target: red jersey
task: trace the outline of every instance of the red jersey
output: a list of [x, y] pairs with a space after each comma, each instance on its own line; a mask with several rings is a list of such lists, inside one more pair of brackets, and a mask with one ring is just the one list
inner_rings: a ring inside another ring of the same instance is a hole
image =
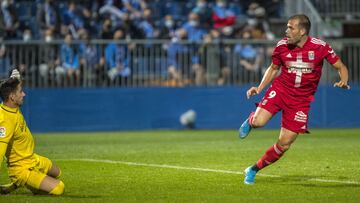
[[272, 85], [281, 92], [293, 97], [300, 98], [307, 100], [312, 100], [313, 96], [315, 93], [321, 76], [323, 63], [325, 58], [331, 65], [337, 62], [339, 58], [329, 44], [317, 38], [309, 37], [302, 48], [287, 43], [287, 38], [284, 38], [278, 42], [276, 47], [273, 52], [272, 57], [272, 63], [281, 67], [281, 74], [273, 81]]

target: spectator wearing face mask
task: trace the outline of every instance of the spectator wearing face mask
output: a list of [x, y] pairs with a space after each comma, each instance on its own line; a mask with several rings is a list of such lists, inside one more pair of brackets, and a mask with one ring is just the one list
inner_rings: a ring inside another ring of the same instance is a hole
[[117, 30], [116, 30], [113, 37], [113, 41], [106, 46], [105, 51], [105, 60], [107, 68], [107, 74], [110, 81], [109, 82], [114, 85], [117, 84], [121, 84], [125, 83], [127, 79], [131, 72], [130, 69], [129, 65], [128, 48], [127, 44], [125, 44], [118, 41], [125, 39], [124, 38], [124, 34], [123, 30], [119, 29]]
[[24, 42], [28, 42], [28, 41], [32, 40], [32, 33], [30, 29], [28, 28], [27, 28], [23, 31], [22, 36]]
[[7, 48], [3, 42], [4, 41], [2, 36], [0, 36], [0, 77], [2, 78], [6, 77], [9, 71], [10, 67], [10, 61], [9, 57], [7, 53]]
[[40, 85], [49, 86], [55, 86], [55, 67], [60, 66], [60, 60], [58, 57], [59, 53], [58, 46], [55, 44], [51, 42], [53, 42], [55, 37], [54, 34], [53, 30], [50, 28], [45, 31], [42, 41], [43, 39], [46, 43], [40, 46], [39, 49], [39, 67]]
[[187, 39], [189, 42], [193, 42], [192, 44], [188, 44], [189, 52], [189, 53], [191, 57], [190, 59], [191, 67], [190, 73], [194, 73], [195, 77], [195, 79], [191, 78], [191, 81], [197, 85], [203, 85], [205, 82], [205, 71], [202, 64], [201, 58], [199, 52], [199, 48], [204, 36], [206, 35], [206, 31], [200, 26], [200, 22], [198, 14], [194, 13], [190, 13], [188, 17], [188, 22], [184, 24], [182, 28], [186, 31], [187, 35]]
[[198, 14], [200, 22], [200, 23], [204, 28], [208, 30], [211, 29], [212, 25], [212, 10], [209, 6], [206, 0], [198, 0], [195, 7], [193, 8], [191, 12], [194, 13]]
[[[258, 30], [258, 32], [263, 33], [265, 33], [264, 34], [263, 38], [270, 39], [268, 40], [273, 40], [274, 39], [274, 35], [271, 31], [269, 22], [267, 20], [267, 14], [265, 8], [260, 5], [257, 3], [251, 3], [248, 8], [247, 12], [248, 18], [247, 22], [247, 26], [250, 27], [255, 30]], [[259, 37], [257, 36], [257, 38], [261, 38]]]
[[184, 82], [183, 83], [183, 78], [182, 73], [186, 72], [186, 68], [188, 64], [187, 65], [184, 59], [188, 58], [189, 54], [189, 50], [186, 44], [182, 43], [183, 42], [181, 41], [186, 39], [187, 34], [185, 29], [179, 28], [180, 29], [176, 30], [175, 35], [172, 39], [167, 49], [167, 67], [169, 83], [168, 85], [171, 86], [182, 86]]
[[[57, 81], [60, 86], [60, 83], [65, 82], [65, 84], [70, 81], [70, 85], [74, 85], [74, 82], [79, 82], [80, 78], [79, 57], [77, 47], [73, 43], [73, 39], [70, 33], [65, 36], [64, 42], [61, 47], [60, 50], [60, 59], [61, 63], [60, 66], [56, 67]], [[62, 81], [63, 77], [65, 77], [66, 81]]]
[[177, 27], [172, 15], [166, 15], [164, 18], [164, 22], [160, 28], [160, 32], [159, 37], [161, 39], [170, 39], [174, 37], [175, 36], [175, 32], [177, 28]]
[[188, 21], [181, 27], [186, 30], [187, 34], [187, 39], [192, 42], [201, 42], [203, 38], [203, 37], [206, 33], [204, 29], [200, 26], [200, 22], [199, 15], [195, 13], [190, 13], [188, 17]]
[[145, 36], [146, 39], [150, 39], [157, 38], [159, 34], [159, 32], [154, 24], [152, 17], [152, 11], [149, 9], [145, 9], [143, 13], [142, 21], [139, 24], [139, 28], [144, 32]]
[[[235, 45], [234, 50], [234, 56], [238, 62], [239, 68], [235, 68], [233, 74], [236, 75], [241, 83], [251, 80], [251, 82], [257, 82], [261, 77], [261, 70], [263, 63], [264, 49], [253, 44], [250, 44], [242, 42], [244, 43], [239, 43]], [[248, 29], [240, 31], [235, 37], [241, 40], [241, 41], [245, 41], [253, 39], [252, 30]]]
[[213, 22], [213, 26], [215, 29], [222, 28], [228, 26], [234, 25], [236, 21], [236, 16], [234, 12], [229, 8], [225, 0], [217, 0], [216, 3], [216, 4], [213, 8], [213, 12], [212, 16]]
[[18, 17], [15, 9], [14, 2], [13, 0], [4, 0], [1, 2], [0, 17], [1, 22], [4, 26], [5, 34], [4, 39], [15, 39], [17, 36], [17, 29], [19, 28], [20, 24], [18, 20]]
[[40, 28], [45, 35], [44, 31], [45, 32], [47, 29], [51, 29], [54, 33], [59, 31], [60, 21], [60, 16], [58, 12], [58, 8], [57, 5], [54, 0], [46, 0], [44, 4], [39, 3], [38, 5], [36, 17], [37, 17], [37, 21], [39, 24]]
[[101, 39], [105, 39], [109, 40], [113, 38], [113, 27], [111, 19], [104, 19], [100, 33], [100, 37]]

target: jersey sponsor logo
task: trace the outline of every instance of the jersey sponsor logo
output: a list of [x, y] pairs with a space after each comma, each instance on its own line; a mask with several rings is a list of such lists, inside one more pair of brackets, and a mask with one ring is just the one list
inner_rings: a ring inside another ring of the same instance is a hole
[[6, 136], [6, 128], [4, 127], [0, 127], [0, 138], [2, 138]]
[[[305, 62], [302, 59], [302, 54], [300, 53], [298, 53], [296, 61], [289, 61], [285, 62], [286, 65], [288, 69], [289, 74], [290, 73], [311, 73], [313, 69], [314, 64], [313, 63]], [[314, 52], [313, 55], [314, 57]]]
[[307, 116], [304, 112], [300, 111], [296, 112], [294, 119], [295, 121], [302, 122], [306, 123], [307, 121]]
[[285, 56], [288, 58], [292, 58], [292, 57], [291, 53], [289, 53]]
[[315, 55], [314, 51], [310, 51], [309, 50], [308, 55], [309, 60], [314, 60], [315, 59]]

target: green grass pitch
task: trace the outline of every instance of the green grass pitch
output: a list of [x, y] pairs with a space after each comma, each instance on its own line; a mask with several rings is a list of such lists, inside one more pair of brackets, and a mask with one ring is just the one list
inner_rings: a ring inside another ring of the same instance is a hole
[[[278, 138], [278, 130], [254, 130], [249, 137], [244, 140], [238, 139], [236, 131], [161, 131], [139, 132], [71, 133], [35, 134], [36, 152], [56, 162], [62, 169], [62, 178], [66, 187], [65, 194], [60, 197], [53, 197], [45, 195], [33, 195], [26, 188], [21, 188], [9, 195], [0, 196], [0, 202], [87, 202], [226, 202], [360, 202], [360, 129], [318, 129], [307, 135], [300, 135], [290, 150], [276, 163], [262, 170], [257, 177], [255, 185], [248, 186], [243, 184], [243, 170], [248, 166], [254, 163]], [[3, 163], [0, 172], [0, 182], [3, 184], [8, 182], [6, 170]]]

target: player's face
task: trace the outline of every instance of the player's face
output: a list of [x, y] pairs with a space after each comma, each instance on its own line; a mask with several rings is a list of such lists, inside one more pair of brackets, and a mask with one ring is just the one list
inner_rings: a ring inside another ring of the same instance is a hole
[[300, 42], [301, 38], [302, 38], [303, 34], [302, 30], [300, 29], [298, 25], [299, 25], [299, 21], [296, 19], [291, 19], [293, 20], [289, 20], [287, 24], [286, 35], [287, 39], [288, 37], [287, 43], [289, 44], [293, 44], [295, 45]]
[[25, 92], [24, 94], [22, 86], [20, 83], [17, 87], [16, 91], [12, 93], [11, 98], [12, 102], [17, 106], [19, 107], [20, 106], [23, 104], [23, 99], [25, 95]]

